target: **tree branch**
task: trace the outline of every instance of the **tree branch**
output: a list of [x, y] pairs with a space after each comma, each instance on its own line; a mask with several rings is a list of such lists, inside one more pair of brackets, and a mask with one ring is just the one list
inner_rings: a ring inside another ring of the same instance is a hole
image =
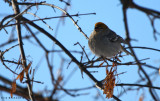
[[[21, 20], [20, 21], [21, 16], [17, 16], [19, 17], [16, 17], [16, 23], [18, 23], [16, 26], [18, 37], [18, 41], [21, 54], [23, 68], [25, 69], [27, 66], [25, 54], [22, 41], [21, 30], [21, 25], [19, 24]], [[32, 101], [35, 101], [34, 95], [32, 91], [30, 80], [29, 76], [26, 72], [25, 75], [26, 73], [27, 82], [28, 90], [30, 98]], [[18, 2], [16, 0], [12, 0], [12, 5], [14, 12], [16, 15], [20, 13], [20, 11], [18, 5], [16, 3]]]

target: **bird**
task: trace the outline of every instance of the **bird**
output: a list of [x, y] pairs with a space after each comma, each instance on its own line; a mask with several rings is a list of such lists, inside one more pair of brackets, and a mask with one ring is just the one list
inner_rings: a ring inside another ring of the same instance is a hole
[[105, 24], [102, 22], [97, 22], [94, 27], [94, 29], [89, 38], [88, 43], [90, 49], [92, 53], [96, 55], [97, 56], [107, 58], [111, 58], [116, 57], [118, 53], [124, 52], [128, 55], [129, 54], [133, 56], [130, 52], [126, 50], [124, 46], [120, 45], [123, 44], [121, 43], [126, 44], [126, 42], [122, 37], [118, 35], [113, 31]]

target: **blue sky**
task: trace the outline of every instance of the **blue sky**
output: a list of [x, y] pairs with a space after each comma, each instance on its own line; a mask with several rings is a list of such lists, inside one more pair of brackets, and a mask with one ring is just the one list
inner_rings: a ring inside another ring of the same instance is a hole
[[[119, 35], [125, 38], [125, 30], [123, 21], [122, 10], [122, 6], [118, 0], [101, 0], [97, 1], [89, 0], [71, 0], [71, 4], [72, 6], [68, 8], [68, 14], [75, 14], [80, 13], [78, 14], [89, 13], [96, 13], [96, 15], [91, 15], [76, 17], [73, 19], [78, 20], [78, 24], [87, 35], [88, 37], [93, 30], [95, 22], [103, 22], [108, 25], [108, 27], [115, 31]], [[154, 40], [152, 27], [146, 14], [134, 9], [129, 9], [127, 13], [128, 17], [128, 21], [131, 38], [138, 40], [136, 41], [132, 41], [132, 46], [142, 46], [160, 49], [159, 42], [159, 36], [157, 36], [157, 41]], [[65, 24], [61, 24], [57, 34], [57, 38], [67, 49], [81, 51], [81, 49], [78, 45], [74, 46], [75, 43], [78, 42], [83, 46], [85, 46], [86, 53], [90, 53], [88, 46], [88, 42], [84, 36], [79, 31], [74, 25], [72, 21], [68, 18], [65, 18]], [[75, 69], [76, 70], [65, 87], [70, 89], [87, 87], [95, 84], [84, 74], [84, 79], [82, 79], [80, 70], [78, 68], [73, 62], [68, 69], [63, 68], [64, 81], [70, 73]], [[45, 84], [38, 84], [34, 83], [34, 88], [33, 88], [35, 92], [42, 91], [46, 86], [48, 90], [52, 88], [51, 84], [49, 71], [47, 67], [45, 59], [43, 59], [35, 74], [35, 80], [41, 81]], [[44, 51], [38, 46], [34, 45], [30, 42], [25, 40], [24, 43], [24, 47], [26, 54], [28, 60], [33, 61], [32, 67], [36, 68], [37, 63], [39, 63], [40, 59], [44, 57]], [[133, 83], [138, 80], [139, 77], [137, 73], [137, 66], [118, 66], [118, 73], [125, 72], [125, 74], [119, 75], [119, 83]], [[159, 52], [148, 50], [138, 49], [134, 49], [139, 59], [150, 58], [149, 60], [143, 61], [154, 66], [159, 67], [160, 60], [160, 56]], [[138, 90], [140, 91], [129, 92], [125, 93], [120, 99], [124, 101], [125, 100], [134, 101], [139, 99], [140, 95], [144, 93], [145, 97], [145, 101], [149, 101], [150, 97], [148, 94], [148, 89]], [[97, 89], [93, 89], [80, 92], [78, 93], [89, 93], [89, 95], [82, 96], [78, 97], [74, 97], [66, 96], [59, 99], [62, 101], [77, 101], [88, 100], [92, 101], [97, 92]], [[40, 6], [36, 14], [42, 18], [46, 17], [59, 16], [63, 13], [55, 8], [56, 12], [51, 8], [46, 6], [44, 7]], [[160, 11], [160, 0], [135, 0], [135, 2], [142, 6], [154, 9]], [[50, 20], [46, 20], [47, 24], [53, 28], [53, 31], [48, 28], [44, 23], [40, 22], [35, 22], [39, 25], [53, 35], [55, 35], [55, 30], [59, 19], [54, 19]], [[67, 64], [71, 61], [69, 57], [63, 53], [59, 53], [62, 55], [56, 54], [53, 61], [54, 68], [53, 72], [56, 76], [60, 65], [55, 63], [60, 63], [60, 56], [62, 56], [68, 60], [64, 62], [67, 68]], [[0, 3], [1, 8], [0, 15], [0, 21], [7, 14], [13, 14], [12, 8], [8, 8], [8, 4], [6, 4], [1, 0]], [[53, 42], [46, 37], [41, 33], [37, 36], [43, 43], [47, 49], [52, 49]], [[0, 62], [0, 74], [8, 78], [8, 79], [12, 80], [17, 76], [9, 72]], [[12, 50], [8, 52], [5, 56], [6, 59], [18, 59], [19, 55], [19, 48], [17, 47]], [[88, 69], [91, 71], [98, 71], [98, 73], [93, 74], [99, 81], [105, 77], [105, 68], [97, 68], [95, 69]], [[0, 44], [8, 40], [12, 29], [8, 27], [7, 30], [10, 34], [6, 34], [4, 30], [0, 30]], [[56, 0], [46, 0], [46, 3], [51, 3], [64, 9], [64, 4]], [[126, 57], [120, 58], [122, 62], [135, 61], [131, 56], [124, 56]], [[123, 87], [116, 87], [114, 91], [115, 95], [123, 91]], [[160, 85], [160, 79], [158, 76], [155, 82], [154, 80], [154, 85], [156, 86]], [[4, 50], [18, 43], [17, 42], [0, 49], [4, 51]], [[159, 28], [160, 22], [158, 19], [155, 24], [158, 31], [160, 31]], [[30, 19], [37, 19], [30, 15], [25, 14], [24, 16]], [[80, 59], [81, 54], [72, 54], [78, 59]], [[27, 34], [29, 35], [28, 30], [27, 32], [23, 26], [24, 31], [23, 32], [24, 35]], [[146, 72], [151, 74], [151, 70], [145, 67]], [[34, 10], [29, 12], [35, 13], [36, 7], [33, 7]], [[3, 96], [10, 96], [9, 94], [3, 93]], [[98, 90], [104, 97], [103, 92]], [[36, 42], [33, 39], [30, 40], [34, 43]], [[95, 55], [91, 54], [90, 59]], [[9, 65], [9, 66], [15, 68], [16, 66]], [[160, 95], [160, 90], [156, 92]], [[60, 48], [56, 46], [56, 49], [60, 49]], [[22, 86], [26, 86], [25, 84], [21, 84]], [[20, 84], [19, 80], [17, 83]], [[33, 29], [35, 32], [37, 30]], [[145, 84], [144, 82], [140, 84]], [[103, 99], [98, 99], [100, 101]], [[59, 98], [61, 94], [60, 92]]]

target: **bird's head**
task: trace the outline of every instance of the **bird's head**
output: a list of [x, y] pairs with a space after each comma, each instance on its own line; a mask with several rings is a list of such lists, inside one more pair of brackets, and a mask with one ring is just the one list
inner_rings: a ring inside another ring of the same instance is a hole
[[101, 22], [97, 22], [95, 25], [94, 29], [96, 32], [99, 31], [105, 30], [109, 29], [108, 26]]

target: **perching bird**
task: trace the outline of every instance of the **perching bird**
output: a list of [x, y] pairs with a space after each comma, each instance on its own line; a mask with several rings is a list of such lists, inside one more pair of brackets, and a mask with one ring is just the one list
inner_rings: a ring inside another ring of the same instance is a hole
[[126, 43], [124, 39], [115, 33], [115, 32], [108, 28], [108, 26], [101, 22], [99, 22], [95, 24], [94, 30], [91, 34], [89, 38], [88, 44], [90, 49], [95, 55], [104, 57], [108, 58], [112, 58], [116, 56], [118, 54], [123, 51], [128, 54], [132, 55], [131, 53], [124, 48], [121, 44], [122, 43]]

